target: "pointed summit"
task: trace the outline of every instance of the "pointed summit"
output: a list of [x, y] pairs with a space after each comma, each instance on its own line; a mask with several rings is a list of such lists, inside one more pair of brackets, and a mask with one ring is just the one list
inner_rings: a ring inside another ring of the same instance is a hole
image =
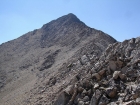
[[77, 17], [77, 16], [72, 13], [70, 13], [68, 14], [63, 16], [57, 19], [57, 21], [66, 22], [66, 21], [69, 22], [81, 22]]
[[74, 23], [75, 24], [76, 23], [77, 24], [78, 23], [86, 25], [81, 21], [79, 20], [81, 19], [76, 18], [78, 17], [73, 14], [74, 13], [69, 13], [69, 14], [63, 16], [58, 18], [58, 19], [52, 21], [44, 25], [43, 25], [42, 29], [46, 29], [45, 30], [49, 27], [50, 27], [50, 25], [54, 27], [55, 25], [55, 27], [58, 26], [58, 27], [66, 25], [64, 26], [68, 26]]
[[62, 16], [64, 18], [70, 21], [79, 22], [81, 21], [77, 18], [77, 16], [72, 13], [69, 13], [69, 14]]

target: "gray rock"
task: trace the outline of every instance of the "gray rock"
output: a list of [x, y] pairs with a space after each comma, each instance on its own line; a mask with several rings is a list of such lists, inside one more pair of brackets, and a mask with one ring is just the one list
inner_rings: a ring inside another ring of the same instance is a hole
[[121, 72], [122, 71], [115, 71], [113, 74], [113, 79], [117, 79], [119, 76]]
[[85, 102], [89, 101], [89, 97], [87, 96], [86, 95], [83, 99], [84, 103]]
[[121, 105], [136, 105], [136, 102], [132, 100], [131, 101], [125, 102]]
[[73, 93], [74, 86], [72, 85], [70, 85], [63, 91], [70, 95], [74, 94]]
[[91, 99], [90, 104], [91, 105], [97, 105], [102, 95], [102, 91], [98, 90], [96, 90]]
[[64, 92], [62, 92], [59, 96], [57, 100], [55, 101], [54, 105], [65, 105], [67, 102], [68, 104], [68, 102], [70, 98], [70, 96], [69, 96]]
[[117, 69], [116, 62], [114, 61], [109, 61], [109, 68], [114, 71]]
[[87, 64], [85, 63], [89, 62], [89, 58], [85, 55], [84, 54], [81, 58], [82, 65], [83, 64]]
[[107, 105], [109, 102], [109, 100], [104, 94], [99, 101], [99, 105]]
[[84, 102], [83, 101], [79, 101], [78, 104], [79, 105], [84, 105]]
[[95, 89], [99, 88], [99, 84], [97, 83], [95, 83], [94, 88]]
[[137, 101], [135, 102], [140, 103], [140, 97], [135, 100]]
[[90, 103], [90, 105], [97, 105], [98, 100], [97, 100], [95, 96], [92, 96]]

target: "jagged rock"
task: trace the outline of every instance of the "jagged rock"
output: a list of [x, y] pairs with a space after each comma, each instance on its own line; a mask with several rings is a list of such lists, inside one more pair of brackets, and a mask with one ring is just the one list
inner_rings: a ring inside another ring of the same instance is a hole
[[82, 100], [81, 97], [82, 96], [78, 93], [74, 100], [73, 104], [78, 104], [78, 102]]
[[74, 90], [73, 91], [74, 87], [73, 85], [70, 85], [63, 91], [70, 95], [72, 95]]
[[76, 97], [78, 93], [77, 88], [78, 90], [78, 87], [76, 83], [73, 90], [73, 94], [67, 105], [72, 105], [74, 101], [74, 100]]
[[109, 100], [104, 94], [99, 101], [99, 105], [107, 105], [109, 102]]
[[86, 93], [88, 92], [84, 89], [82, 93], [84, 95], [88, 94]]
[[101, 91], [97, 89], [93, 95], [90, 102], [90, 105], [97, 105], [102, 95], [102, 91]]
[[121, 72], [122, 71], [115, 71], [113, 74], [113, 79], [117, 79], [119, 76]]
[[90, 88], [87, 92], [87, 94], [89, 97], [92, 93], [91, 89]]
[[98, 100], [97, 100], [95, 96], [92, 96], [90, 103], [90, 105], [97, 105]]
[[95, 83], [94, 88], [95, 89], [99, 88], [99, 84], [97, 83]]

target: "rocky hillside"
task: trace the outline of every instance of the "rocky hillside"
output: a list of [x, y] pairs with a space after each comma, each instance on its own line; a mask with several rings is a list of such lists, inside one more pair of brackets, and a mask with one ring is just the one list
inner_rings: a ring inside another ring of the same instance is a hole
[[[80, 66], [78, 62], [72, 62], [66, 67], [70, 70], [65, 74], [64, 72], [65, 77], [64, 78], [65, 84], [61, 85], [62, 86], [57, 97], [54, 100], [53, 105], [140, 105], [140, 37], [136, 38], [135, 38], [121, 42], [117, 42], [113, 44], [110, 44], [108, 47], [102, 54], [98, 59], [96, 59], [96, 55], [91, 56], [93, 57], [88, 57], [88, 54], [83, 55], [80, 60]], [[71, 78], [69, 77], [73, 77], [73, 79], [68, 79], [72, 81], [67, 81], [66, 77], [67, 78]], [[56, 76], [56, 80], [58, 80], [59, 76]], [[57, 86], [58, 83], [54, 83], [56, 84], [52, 84]], [[75, 67], [78, 66], [78, 68]], [[72, 76], [67, 76], [70, 75]], [[51, 78], [50, 81], [52, 80]]]
[[[38, 104], [45, 105], [51, 105], [49, 104], [54, 103], [58, 95], [70, 84], [74, 84], [76, 80], [74, 79], [77, 78], [80, 80], [81, 77], [79, 75], [83, 75], [83, 76], [89, 71], [91, 66], [97, 61], [109, 44], [115, 43], [116, 41], [115, 39], [101, 31], [91, 28], [87, 26], [82, 22], [73, 14], [68, 14], [50, 22], [44, 25], [39, 29], [29, 32], [14, 40], [4, 43], [0, 45], [0, 103], [3, 105], [40, 105]], [[90, 63], [86, 61], [92, 62]], [[79, 73], [78, 77], [77, 73]]]

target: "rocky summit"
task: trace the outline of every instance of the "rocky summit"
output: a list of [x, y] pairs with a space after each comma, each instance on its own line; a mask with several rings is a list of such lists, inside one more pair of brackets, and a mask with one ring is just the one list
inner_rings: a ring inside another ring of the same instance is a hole
[[94, 29], [87, 26], [81, 20], [77, 18], [74, 14], [70, 13], [70, 14], [63, 16], [44, 25], [41, 28], [27, 33], [18, 38], [2, 44], [0, 46], [0, 104], [3, 105], [140, 105], [140, 41], [140, 37], [127, 40], [122, 42], [118, 42], [113, 38], [107, 34], [99, 30]]

